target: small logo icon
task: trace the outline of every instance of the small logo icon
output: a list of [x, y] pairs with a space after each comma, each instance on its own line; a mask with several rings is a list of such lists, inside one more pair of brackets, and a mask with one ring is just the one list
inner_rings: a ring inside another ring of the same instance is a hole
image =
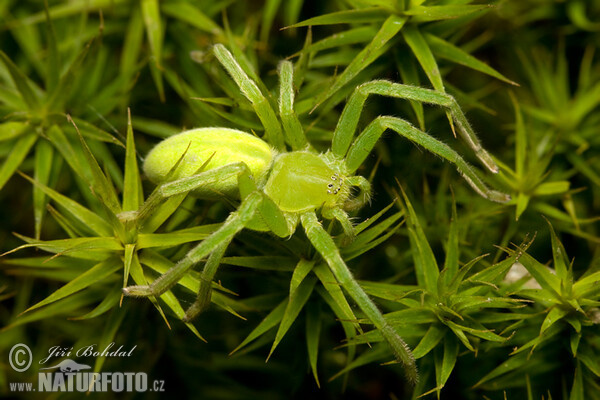
[[18, 343], [11, 348], [9, 355], [9, 363], [12, 368], [18, 372], [24, 372], [31, 366], [32, 362], [32, 353], [29, 347], [22, 343]]
[[54, 366], [45, 368], [40, 368], [40, 370], [45, 370], [56, 369], [58, 368], [61, 372], [65, 373], [69, 373], [78, 372], [82, 370], [88, 369], [92, 368], [88, 365], [83, 364], [79, 364], [71, 359], [67, 359]]

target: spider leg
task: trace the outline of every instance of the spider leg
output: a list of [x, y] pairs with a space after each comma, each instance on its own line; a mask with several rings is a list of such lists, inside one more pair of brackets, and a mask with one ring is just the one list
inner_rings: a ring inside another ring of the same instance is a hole
[[278, 150], [285, 150], [284, 139], [280, 124], [275, 113], [268, 100], [261, 91], [253, 79], [251, 79], [232, 55], [222, 44], [216, 44], [213, 48], [213, 53], [221, 64], [230, 75], [238, 86], [246, 98], [250, 101], [255, 112], [265, 128], [265, 139]]
[[167, 198], [180, 194], [186, 193], [199, 188], [212, 185], [216, 182], [244, 173], [250, 173], [249, 168], [242, 162], [234, 163], [210, 170], [188, 177], [183, 178], [170, 182], [163, 183], [156, 188], [140, 208], [137, 214], [138, 225], [142, 225], [144, 220], [152, 214], [158, 206], [161, 203]]
[[321, 211], [323, 216], [328, 219], [334, 219], [338, 221], [342, 227], [344, 232], [349, 238], [353, 239], [355, 235], [354, 228], [349, 216], [345, 211], [340, 208], [336, 208], [326, 209], [325, 208]]
[[303, 149], [307, 147], [308, 143], [301, 124], [294, 110], [293, 66], [290, 61], [284, 61], [279, 64], [278, 72], [280, 79], [280, 88], [279, 111], [286, 138], [294, 151]]
[[208, 258], [200, 277], [200, 284], [198, 294], [195, 301], [186, 311], [183, 321], [187, 322], [192, 320], [206, 309], [209, 305], [211, 301], [212, 286], [212, 282], [219, 266], [222, 258], [231, 240], [231, 239], [224, 241], [215, 248]]
[[232, 240], [232, 238], [250, 222], [259, 208], [263, 198], [260, 192], [254, 192], [246, 197], [240, 205], [237, 211], [232, 213], [218, 230], [213, 233], [188, 252], [185, 257], [169, 270], [149, 285], [137, 286], [130, 286], [123, 289], [123, 293], [128, 296], [145, 297], [161, 295], [175, 285], [192, 267], [214, 251]]
[[368, 96], [374, 94], [416, 101], [441, 106], [447, 109], [458, 127], [461, 136], [476, 154], [482, 163], [492, 172], [498, 172], [498, 167], [489, 154], [481, 145], [476, 135], [455, 99], [450, 95], [433, 90], [381, 80], [375, 80], [358, 86], [351, 96], [344, 109], [334, 132], [332, 147], [333, 153], [341, 158], [345, 157], [355, 133], [362, 109]]
[[384, 338], [389, 344], [398, 360], [404, 365], [406, 376], [411, 382], [416, 383], [418, 379], [418, 374], [413, 355], [409, 347], [386, 320], [375, 304], [368, 296], [355, 279], [342, 258], [336, 245], [331, 237], [323, 228], [319, 222], [315, 213], [311, 211], [301, 215], [301, 221], [307, 236], [315, 248], [327, 263], [336, 278], [340, 284], [351, 296], [364, 313], [381, 333]]
[[493, 201], [502, 203], [510, 200], [510, 196], [504, 193], [490, 189], [486, 185], [478, 176], [475, 171], [458, 153], [448, 146], [424, 132], [416, 128], [406, 121], [398, 118], [387, 116], [380, 116], [370, 123], [358, 137], [349, 149], [346, 159], [346, 164], [350, 173], [354, 173], [364, 161], [385, 130], [390, 129], [425, 148], [429, 151], [440, 156], [454, 164], [462, 176], [470, 185], [474, 190], [478, 192], [481, 196]]

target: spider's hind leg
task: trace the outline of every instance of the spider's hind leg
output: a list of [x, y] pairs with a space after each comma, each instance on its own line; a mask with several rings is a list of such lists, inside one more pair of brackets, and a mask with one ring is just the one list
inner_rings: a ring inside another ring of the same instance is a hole
[[261, 194], [256, 192], [249, 195], [241, 204], [237, 211], [231, 214], [220, 228], [205, 239], [187, 253], [185, 257], [165, 273], [158, 278], [150, 285], [130, 286], [123, 289], [123, 293], [128, 296], [141, 297], [157, 296], [162, 294], [172, 287], [195, 265], [218, 248], [230, 242], [235, 235], [245, 227], [248, 222], [252, 219], [262, 200]]
[[215, 248], [208, 258], [200, 277], [200, 284], [198, 294], [195, 301], [186, 311], [183, 321], [188, 322], [192, 320], [205, 310], [209, 306], [211, 301], [212, 285], [213, 280], [219, 266], [222, 258], [231, 240], [230, 239], [223, 242]]

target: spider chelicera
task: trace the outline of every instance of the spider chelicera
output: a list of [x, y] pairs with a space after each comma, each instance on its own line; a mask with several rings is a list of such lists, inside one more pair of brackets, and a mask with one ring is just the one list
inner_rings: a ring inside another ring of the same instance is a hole
[[171, 288], [196, 264], [208, 257], [202, 274], [200, 290], [196, 300], [186, 313], [185, 319], [190, 320], [199, 314], [210, 302], [211, 283], [224, 252], [235, 235], [243, 229], [271, 232], [282, 238], [292, 236], [300, 223], [310, 242], [330, 268], [338, 282], [380, 332], [404, 367], [410, 380], [417, 381], [415, 362], [409, 347], [386, 320], [378, 308], [353, 277], [332, 237], [321, 225], [319, 217], [339, 221], [346, 234], [351, 236], [353, 228], [347, 213], [360, 208], [368, 201], [371, 186], [365, 177], [354, 175], [385, 130], [391, 130], [451, 162], [470, 185], [481, 195], [493, 201], [506, 202], [510, 196], [488, 188], [459, 154], [446, 145], [401, 119], [389, 116], [380, 116], [373, 121], [354, 139], [359, 117], [367, 97], [374, 94], [411, 100], [442, 106], [447, 109], [460, 134], [487, 168], [497, 173], [496, 164], [481, 145], [455, 100], [449, 95], [432, 90], [380, 80], [368, 82], [358, 87], [347, 102], [333, 134], [331, 149], [322, 154], [312, 148], [294, 111], [293, 65], [286, 60], [279, 65], [280, 86], [279, 118], [254, 81], [246, 74], [224, 45], [216, 44], [213, 49], [216, 58], [228, 72], [248, 99], [265, 128], [264, 140], [242, 131], [224, 128], [204, 128], [187, 131], [164, 140], [149, 153], [144, 164], [145, 173], [158, 187], [136, 215], [141, 222], [163, 200], [174, 195], [190, 192], [201, 199], [215, 199], [217, 194], [240, 199], [238, 209], [231, 213], [222, 226], [192, 249], [171, 269], [147, 286], [130, 286], [122, 289], [127, 296], [158, 296]]

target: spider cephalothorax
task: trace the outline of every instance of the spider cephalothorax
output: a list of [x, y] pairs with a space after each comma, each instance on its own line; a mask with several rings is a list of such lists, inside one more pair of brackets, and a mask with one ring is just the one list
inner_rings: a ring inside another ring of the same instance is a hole
[[290, 62], [282, 62], [279, 69], [281, 85], [278, 117], [267, 99], [223, 45], [215, 45], [214, 53], [248, 99], [265, 128], [264, 139], [239, 131], [225, 128], [207, 128], [188, 131], [163, 141], [146, 158], [144, 169], [149, 178], [159, 186], [137, 213], [137, 223], [141, 226], [159, 202], [170, 196], [191, 192], [200, 198], [211, 199], [226, 197], [239, 199], [239, 206], [215, 232], [201, 242], [171, 269], [147, 286], [131, 286], [124, 289], [124, 294], [132, 296], [157, 296], [170, 289], [196, 264], [207, 257], [196, 302], [187, 310], [186, 319], [192, 319], [209, 304], [211, 284], [221, 259], [230, 241], [242, 229], [269, 231], [280, 237], [290, 237], [300, 223], [317, 254], [330, 268], [338, 283], [352, 298], [389, 344], [399, 361], [403, 363], [410, 381], [417, 381], [415, 362], [409, 348], [353, 277], [330, 234], [320, 225], [319, 217], [338, 220], [348, 236], [352, 236], [353, 228], [347, 212], [361, 207], [368, 201], [370, 186], [366, 179], [355, 174], [384, 132], [389, 129], [414, 142], [454, 164], [465, 179], [478, 193], [491, 200], [501, 202], [509, 200], [509, 196], [488, 188], [468, 164], [451, 148], [401, 119], [389, 116], [377, 117], [354, 139], [360, 114], [368, 94], [375, 94], [430, 103], [446, 107], [461, 135], [488, 169], [497, 173], [497, 167], [490, 156], [481, 146], [462, 112], [453, 98], [446, 94], [426, 89], [384, 81], [373, 81], [359, 86], [346, 104], [333, 135], [331, 150], [324, 153], [315, 152], [306, 138], [301, 124], [294, 112], [293, 67]]

